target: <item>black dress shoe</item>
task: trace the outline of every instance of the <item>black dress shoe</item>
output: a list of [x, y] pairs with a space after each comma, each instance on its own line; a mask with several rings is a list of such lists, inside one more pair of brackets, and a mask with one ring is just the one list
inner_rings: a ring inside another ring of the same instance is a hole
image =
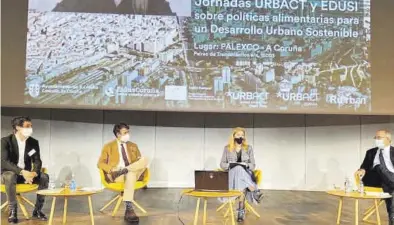
[[18, 223], [17, 211], [17, 207], [10, 207], [10, 210], [8, 220], [9, 223]]
[[262, 194], [260, 190], [255, 190], [257, 191], [253, 191], [252, 194], [253, 198], [255, 199], [257, 203], [261, 203], [261, 202], [264, 197], [263, 192]]
[[138, 217], [133, 209], [126, 209], [125, 213], [124, 220], [130, 222], [139, 222], [139, 217]]
[[32, 218], [44, 221], [48, 220], [47, 219], [46, 215], [44, 213], [43, 214], [41, 210], [34, 209], [32, 216]]

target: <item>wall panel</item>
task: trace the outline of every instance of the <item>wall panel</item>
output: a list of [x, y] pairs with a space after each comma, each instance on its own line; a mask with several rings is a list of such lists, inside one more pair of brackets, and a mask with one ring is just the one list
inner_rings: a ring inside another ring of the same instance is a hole
[[248, 141], [254, 148], [257, 167], [263, 171], [263, 181], [261, 187], [265, 189], [304, 190], [326, 190], [335, 184], [342, 185], [345, 176], [351, 176], [358, 167], [367, 149], [373, 146], [373, 137], [376, 130], [384, 128], [394, 130], [394, 116], [305, 115], [265, 114], [233, 114], [146, 112], [83, 110], [64, 110], [9, 108], [2, 108], [1, 127], [2, 137], [11, 132], [10, 120], [13, 116], [28, 115], [33, 118], [34, 136], [40, 141], [43, 163], [56, 177], [59, 185], [74, 171], [78, 185], [89, 186], [102, 186], [96, 166], [103, 144], [114, 139], [112, 131], [114, 123], [122, 121], [131, 125], [131, 140], [138, 144], [142, 154], [151, 160], [150, 167], [152, 174], [150, 187], [186, 187], [193, 186], [195, 169], [218, 169], [223, 147], [227, 144], [232, 128], [238, 126], [246, 127]]

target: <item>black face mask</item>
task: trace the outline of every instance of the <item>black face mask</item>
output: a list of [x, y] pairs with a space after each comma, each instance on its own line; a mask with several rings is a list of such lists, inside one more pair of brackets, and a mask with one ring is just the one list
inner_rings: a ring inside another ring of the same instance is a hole
[[234, 141], [239, 144], [242, 144], [244, 139], [241, 137], [239, 138], [234, 138]]

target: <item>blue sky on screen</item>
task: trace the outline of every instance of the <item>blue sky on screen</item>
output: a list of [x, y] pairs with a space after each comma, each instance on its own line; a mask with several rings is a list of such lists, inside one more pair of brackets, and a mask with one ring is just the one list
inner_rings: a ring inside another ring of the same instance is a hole
[[[190, 16], [191, 14], [190, 1], [192, 0], [168, 0], [166, 1], [170, 3], [170, 6], [173, 12], [174, 12], [179, 16]], [[57, 3], [63, 1], [61, 0], [29, 0], [29, 9], [35, 9], [41, 11], [50, 11], [54, 8]]]

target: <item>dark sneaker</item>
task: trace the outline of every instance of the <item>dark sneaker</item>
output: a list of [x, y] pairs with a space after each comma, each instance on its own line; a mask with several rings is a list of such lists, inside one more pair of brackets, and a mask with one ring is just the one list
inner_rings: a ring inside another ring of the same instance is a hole
[[245, 209], [239, 209], [237, 215], [237, 222], [243, 222], [245, 218]]
[[8, 220], [9, 223], [18, 223], [17, 208], [18, 207], [11, 207], [10, 205], [10, 208]]
[[47, 219], [46, 215], [44, 213], [43, 214], [41, 210], [34, 209], [32, 216], [32, 218], [37, 219], [44, 221], [48, 220]]
[[262, 191], [259, 190], [254, 191], [252, 193], [253, 197], [256, 201], [257, 203], [261, 203], [262, 199], [264, 198], [264, 194], [260, 192]]

